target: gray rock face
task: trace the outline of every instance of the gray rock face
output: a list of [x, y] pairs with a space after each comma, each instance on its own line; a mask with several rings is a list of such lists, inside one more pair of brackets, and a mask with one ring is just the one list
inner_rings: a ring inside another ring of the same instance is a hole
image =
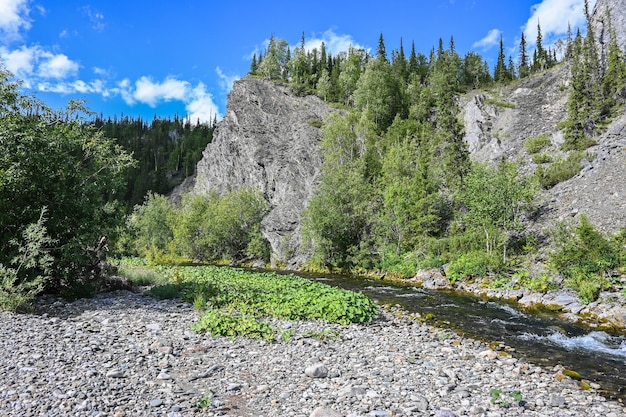
[[594, 34], [600, 47], [601, 58], [605, 59], [608, 51], [608, 47], [612, 34], [615, 33], [618, 43], [622, 50], [626, 50], [626, 0], [598, 0], [594, 8], [591, 19], [592, 25], [595, 33]]
[[[521, 170], [527, 174], [534, 173], [538, 165], [533, 162], [532, 157], [523, 147], [527, 139], [545, 134], [550, 140], [550, 144], [543, 151], [554, 157], [567, 157], [559, 148], [565, 138], [558, 124], [567, 118], [567, 103], [569, 76], [569, 69], [565, 64], [523, 80], [516, 85], [504, 87], [495, 93], [471, 93], [461, 99], [465, 128], [465, 139], [469, 146], [472, 159], [483, 162], [494, 162], [504, 158], [514, 161], [522, 161]], [[596, 227], [605, 232], [614, 232], [621, 227], [626, 227], [626, 203], [623, 186], [626, 182], [626, 171], [622, 168], [626, 162], [626, 113], [619, 114], [601, 135], [594, 138], [598, 144], [590, 148], [591, 160], [583, 160], [579, 174], [543, 193], [541, 210], [542, 214], [535, 225], [540, 228], [544, 225], [551, 226], [557, 221], [585, 214]]]
[[300, 216], [318, 182], [321, 163], [319, 144], [321, 139], [320, 122], [333, 110], [316, 96], [298, 97], [290, 88], [248, 76], [236, 82], [228, 97], [227, 115], [216, 127], [213, 141], [205, 150], [197, 168], [194, 191], [205, 193], [211, 191], [221, 192], [242, 187], [252, 187], [263, 192], [271, 206], [271, 211], [263, 221], [262, 232], [271, 244], [274, 262], [283, 262], [290, 266], [297, 266], [307, 259], [300, 251]]

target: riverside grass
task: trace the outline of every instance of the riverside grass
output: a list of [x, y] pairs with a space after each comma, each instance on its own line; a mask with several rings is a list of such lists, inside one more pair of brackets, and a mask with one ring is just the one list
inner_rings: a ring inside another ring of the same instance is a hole
[[[206, 266], [157, 266], [151, 267], [161, 279], [150, 291], [157, 297], [168, 298], [177, 297], [194, 304], [203, 314], [193, 326], [193, 330], [202, 333], [209, 333], [214, 336], [236, 337], [241, 336], [270, 341], [284, 339], [285, 332], [269, 322], [267, 318], [296, 321], [301, 320], [321, 320], [344, 325], [352, 323], [364, 323], [372, 321], [378, 314], [378, 308], [374, 302], [362, 294], [332, 287], [291, 274], [286, 275], [269, 272], [254, 272], [228, 267]], [[132, 263], [128, 263], [121, 268], [126, 275], [133, 269]]]

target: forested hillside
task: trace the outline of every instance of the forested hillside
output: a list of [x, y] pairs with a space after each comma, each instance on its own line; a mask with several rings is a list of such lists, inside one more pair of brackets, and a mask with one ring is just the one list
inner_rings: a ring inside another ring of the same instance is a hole
[[129, 209], [142, 202], [149, 191], [160, 194], [167, 194], [185, 179], [195, 173], [196, 165], [201, 158], [202, 152], [211, 141], [216, 120], [210, 123], [181, 119], [177, 116], [172, 119], [155, 118], [149, 123], [141, 119], [124, 116], [105, 119], [101, 116], [95, 118], [94, 125], [105, 136], [113, 139], [137, 160], [137, 165], [127, 170], [124, 175], [126, 186], [116, 197], [125, 203]]

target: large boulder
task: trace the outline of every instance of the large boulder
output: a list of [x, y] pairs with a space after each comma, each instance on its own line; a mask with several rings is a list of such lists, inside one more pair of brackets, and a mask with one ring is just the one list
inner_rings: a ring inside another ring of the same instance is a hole
[[252, 187], [262, 192], [272, 207], [262, 224], [262, 233], [269, 242], [273, 253], [273, 262], [292, 267], [302, 264], [308, 256], [301, 252], [301, 213], [306, 206], [319, 180], [321, 161], [320, 149], [321, 134], [320, 127], [325, 117], [333, 111], [324, 101], [313, 95], [299, 96], [291, 88], [269, 81], [247, 76], [235, 82], [228, 98], [227, 111], [224, 119], [217, 124], [213, 140], [204, 151], [202, 160], [198, 164], [193, 191], [204, 193], [211, 191], [221, 193], [242, 187]]

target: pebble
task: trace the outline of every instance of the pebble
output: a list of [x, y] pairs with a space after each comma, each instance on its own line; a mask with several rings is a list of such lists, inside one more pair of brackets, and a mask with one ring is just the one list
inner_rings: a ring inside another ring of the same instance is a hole
[[[0, 416], [161, 416], [285, 417], [498, 416], [565, 416], [614, 417], [626, 414], [623, 404], [600, 397], [596, 384], [584, 392], [576, 380], [557, 378], [558, 370], [542, 368], [511, 356], [504, 357], [490, 350], [486, 344], [386, 312], [371, 324], [342, 326], [317, 321], [287, 322], [273, 320], [274, 324], [292, 331], [291, 340], [273, 343], [239, 338], [214, 338], [189, 331], [198, 314], [192, 305], [173, 300], [158, 301], [142, 294], [120, 291], [72, 302], [46, 297], [38, 300], [35, 314], [0, 313]], [[491, 390], [500, 390], [505, 401], [513, 391], [519, 391], [524, 399], [518, 404], [499, 404], [492, 401]], [[331, 340], [318, 340], [310, 335], [332, 332], [338, 336]]]

